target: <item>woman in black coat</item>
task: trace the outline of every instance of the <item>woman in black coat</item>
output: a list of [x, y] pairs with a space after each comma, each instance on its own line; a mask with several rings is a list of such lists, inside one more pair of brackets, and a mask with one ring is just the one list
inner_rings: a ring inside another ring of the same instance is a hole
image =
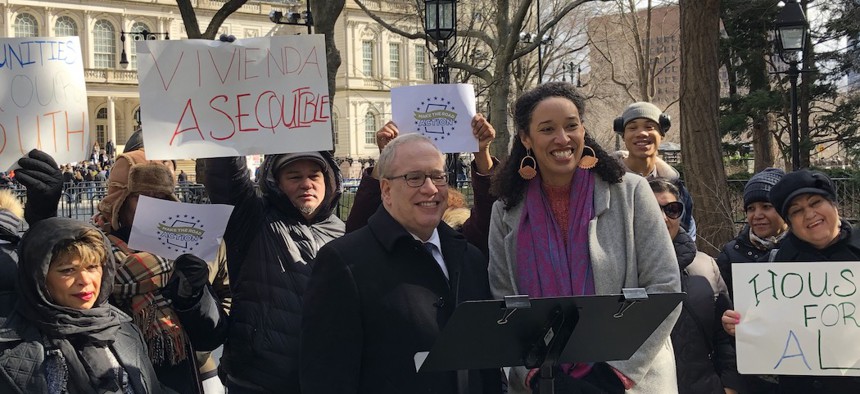
[[683, 303], [683, 309], [671, 333], [671, 338], [676, 361], [678, 390], [680, 394], [732, 394], [740, 392], [743, 385], [741, 376], [738, 372], [734, 341], [722, 328], [720, 318], [724, 311], [731, 308], [731, 302], [724, 282], [713, 258], [702, 252], [697, 251], [696, 244], [681, 226], [681, 222], [685, 207], [681, 201], [679, 189], [671, 182], [661, 177], [648, 182], [661, 207], [668, 231], [672, 239], [681, 272], [682, 290], [688, 294]]
[[[836, 201], [835, 187], [829, 177], [817, 171], [799, 170], [787, 175], [774, 185], [769, 194], [772, 203], [788, 223], [790, 232], [771, 254], [768, 260], [778, 262], [860, 261], [860, 233], [854, 230], [849, 223], [840, 217]], [[842, 376], [792, 376], [784, 375], [779, 377], [778, 394], [839, 394], [860, 393], [860, 377]], [[730, 310], [725, 312], [722, 318], [723, 327], [731, 335], [735, 335], [735, 329], [741, 318], [737, 312]]]
[[95, 228], [82, 222], [64, 218], [51, 218], [35, 223], [19, 244], [18, 301], [15, 311], [0, 329], [0, 393], [131, 393], [140, 394], [164, 392], [155, 375], [140, 332], [129, 317], [107, 303], [114, 279], [115, 265], [106, 237]]

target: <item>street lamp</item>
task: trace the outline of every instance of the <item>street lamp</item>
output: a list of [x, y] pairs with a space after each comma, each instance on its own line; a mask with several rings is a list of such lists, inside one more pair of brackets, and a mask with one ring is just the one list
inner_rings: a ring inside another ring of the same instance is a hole
[[791, 121], [790, 140], [792, 169], [797, 171], [800, 167], [800, 156], [799, 152], [800, 146], [798, 127], [797, 81], [801, 71], [798, 67], [799, 58], [806, 46], [808, 24], [801, 5], [795, 0], [788, 0], [778, 14], [775, 25], [777, 50], [782, 61], [790, 65], [786, 73], [790, 80]]
[[306, 10], [300, 13], [299, 12], [289, 11], [285, 13], [281, 11], [276, 11], [274, 10], [270, 11], [269, 16], [270, 21], [276, 24], [300, 26], [307, 26], [308, 35], [312, 33], [312, 29], [314, 22], [310, 6], [311, 0], [305, 0]]
[[127, 32], [121, 31], [120, 37], [122, 48], [120, 64], [121, 68], [128, 68], [129, 63], [125, 47], [126, 36], [131, 36], [132, 41], [151, 40], [156, 40], [159, 36], [163, 36], [165, 40], [169, 40], [169, 33], [151, 32], [145, 29], [138, 32]]
[[[437, 49], [433, 53], [436, 61], [433, 78], [435, 84], [445, 84], [450, 83], [449, 69], [446, 60], [450, 50], [448, 40], [456, 41], [456, 32], [457, 14], [456, 10], [457, 0], [424, 0], [425, 10], [424, 30], [428, 38], [427, 43], [428, 47], [431, 38], [435, 44]], [[449, 175], [449, 185], [456, 187], [460, 169], [459, 154], [449, 153], [445, 156]]]
[[[543, 71], [542, 46], [545, 45], [550, 45], [553, 43], [553, 39], [551, 35], [545, 34], [541, 39], [537, 47], [538, 51], [538, 84], [542, 83]], [[537, 39], [536, 34], [525, 32], [520, 32], [519, 37], [520, 41], [526, 44], [530, 44]]]

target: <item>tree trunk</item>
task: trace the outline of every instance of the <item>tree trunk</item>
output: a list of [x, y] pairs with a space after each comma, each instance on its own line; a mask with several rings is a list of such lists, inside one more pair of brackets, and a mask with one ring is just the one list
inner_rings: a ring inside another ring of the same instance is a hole
[[[336, 88], [336, 75], [342, 61], [340, 51], [336, 48], [334, 33], [335, 24], [343, 9], [345, 4], [345, 0], [328, 0], [326, 1], [316, 1], [311, 4], [311, 11], [314, 18], [314, 32], [317, 34], [323, 34], [325, 42], [327, 70], [327, 77], [329, 92], [329, 96], [330, 114], [333, 105]], [[336, 148], [334, 141], [334, 124], [332, 124], [332, 154]]]
[[755, 154], [754, 171], [757, 173], [768, 167], [772, 167], [776, 161], [775, 148], [775, 143], [773, 131], [775, 127], [774, 115], [765, 113], [755, 118], [752, 126], [753, 140], [753, 147]]
[[680, 112], [697, 115], [681, 117], [681, 138], [685, 168], [685, 177], [695, 204], [693, 213], [697, 223], [697, 243], [699, 250], [715, 256], [723, 244], [734, 237], [730, 202], [724, 197], [729, 195], [722, 156], [718, 123], [719, 115], [719, 58], [718, 54], [720, 27], [719, 22], [720, 0], [680, 0], [681, 39], [681, 83]]

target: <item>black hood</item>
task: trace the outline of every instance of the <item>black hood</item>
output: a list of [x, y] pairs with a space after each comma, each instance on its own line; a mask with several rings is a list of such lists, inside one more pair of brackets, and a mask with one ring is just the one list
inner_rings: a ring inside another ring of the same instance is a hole
[[[260, 175], [257, 180], [263, 197], [272, 205], [289, 217], [300, 221], [304, 221], [303, 215], [290, 201], [288, 197], [279, 189], [275, 171], [273, 167], [276, 163], [301, 159], [307, 153], [287, 153], [283, 154], [267, 155], [261, 165]], [[335, 161], [333, 155], [327, 151], [317, 152], [328, 163], [324, 172], [326, 189], [326, 194], [316, 216], [310, 222], [317, 222], [328, 218], [332, 213], [338, 204], [342, 193], [342, 178], [339, 167]]]
[[118, 321], [111, 314], [108, 299], [112, 291], [115, 272], [115, 261], [110, 249], [108, 239], [102, 234], [106, 258], [103, 264], [103, 273], [98, 298], [90, 310], [81, 310], [65, 307], [54, 303], [47, 290], [46, 275], [52, 258], [58, 246], [68, 243], [76, 239], [86, 230], [92, 229], [98, 231], [95, 227], [84, 222], [68, 218], [59, 218], [55, 217], [42, 220], [33, 225], [20, 241], [18, 249], [19, 258], [18, 287], [19, 291], [18, 310], [27, 318], [38, 325], [43, 332], [66, 335], [104, 329], [118, 325]]

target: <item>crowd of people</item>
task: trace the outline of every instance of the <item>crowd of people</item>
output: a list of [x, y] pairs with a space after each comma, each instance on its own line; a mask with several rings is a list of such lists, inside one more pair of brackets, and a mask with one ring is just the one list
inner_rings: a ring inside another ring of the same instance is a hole
[[[19, 160], [15, 178], [26, 187], [27, 203], [23, 208], [12, 195], [0, 196], [0, 392], [69, 393], [275, 393], [488, 394], [545, 392], [539, 369], [520, 366], [449, 372], [416, 372], [415, 355], [430, 350], [459, 305], [464, 301], [501, 299], [507, 296], [554, 297], [620, 294], [626, 288], [644, 288], [649, 294], [687, 292], [684, 302], [672, 311], [628, 360], [560, 364], [552, 380], [556, 393], [860, 393], [860, 379], [847, 377], [741, 375], [738, 371], [734, 336], [743, 319], [732, 304], [732, 263], [860, 260], [860, 240], [840, 214], [832, 181], [820, 172], [768, 169], [752, 177], [743, 191], [748, 223], [716, 259], [696, 250], [692, 199], [676, 170], [658, 158], [658, 147], [672, 122], [651, 103], [632, 103], [614, 124], [628, 150], [608, 153], [586, 130], [586, 101], [572, 84], [553, 81], [523, 93], [512, 106], [516, 130], [508, 157], [500, 162], [489, 153], [497, 132], [480, 113], [470, 123], [478, 148], [469, 170], [475, 199], [470, 208], [450, 186], [444, 156], [430, 139], [389, 122], [375, 134], [380, 158], [364, 172], [346, 223], [334, 214], [342, 190], [340, 170], [330, 151], [266, 155], [254, 186], [244, 156], [203, 159], [210, 202], [234, 205], [217, 259], [208, 262], [187, 253], [173, 260], [127, 247], [140, 195], [173, 201], [177, 178], [173, 162], [148, 160], [142, 143], [127, 145], [104, 174], [109, 186], [92, 224], [56, 217], [66, 173], [49, 155], [34, 149]], [[218, 368], [210, 352], [224, 346]], [[30, 225], [26, 234], [16, 232], [22, 219]]]

